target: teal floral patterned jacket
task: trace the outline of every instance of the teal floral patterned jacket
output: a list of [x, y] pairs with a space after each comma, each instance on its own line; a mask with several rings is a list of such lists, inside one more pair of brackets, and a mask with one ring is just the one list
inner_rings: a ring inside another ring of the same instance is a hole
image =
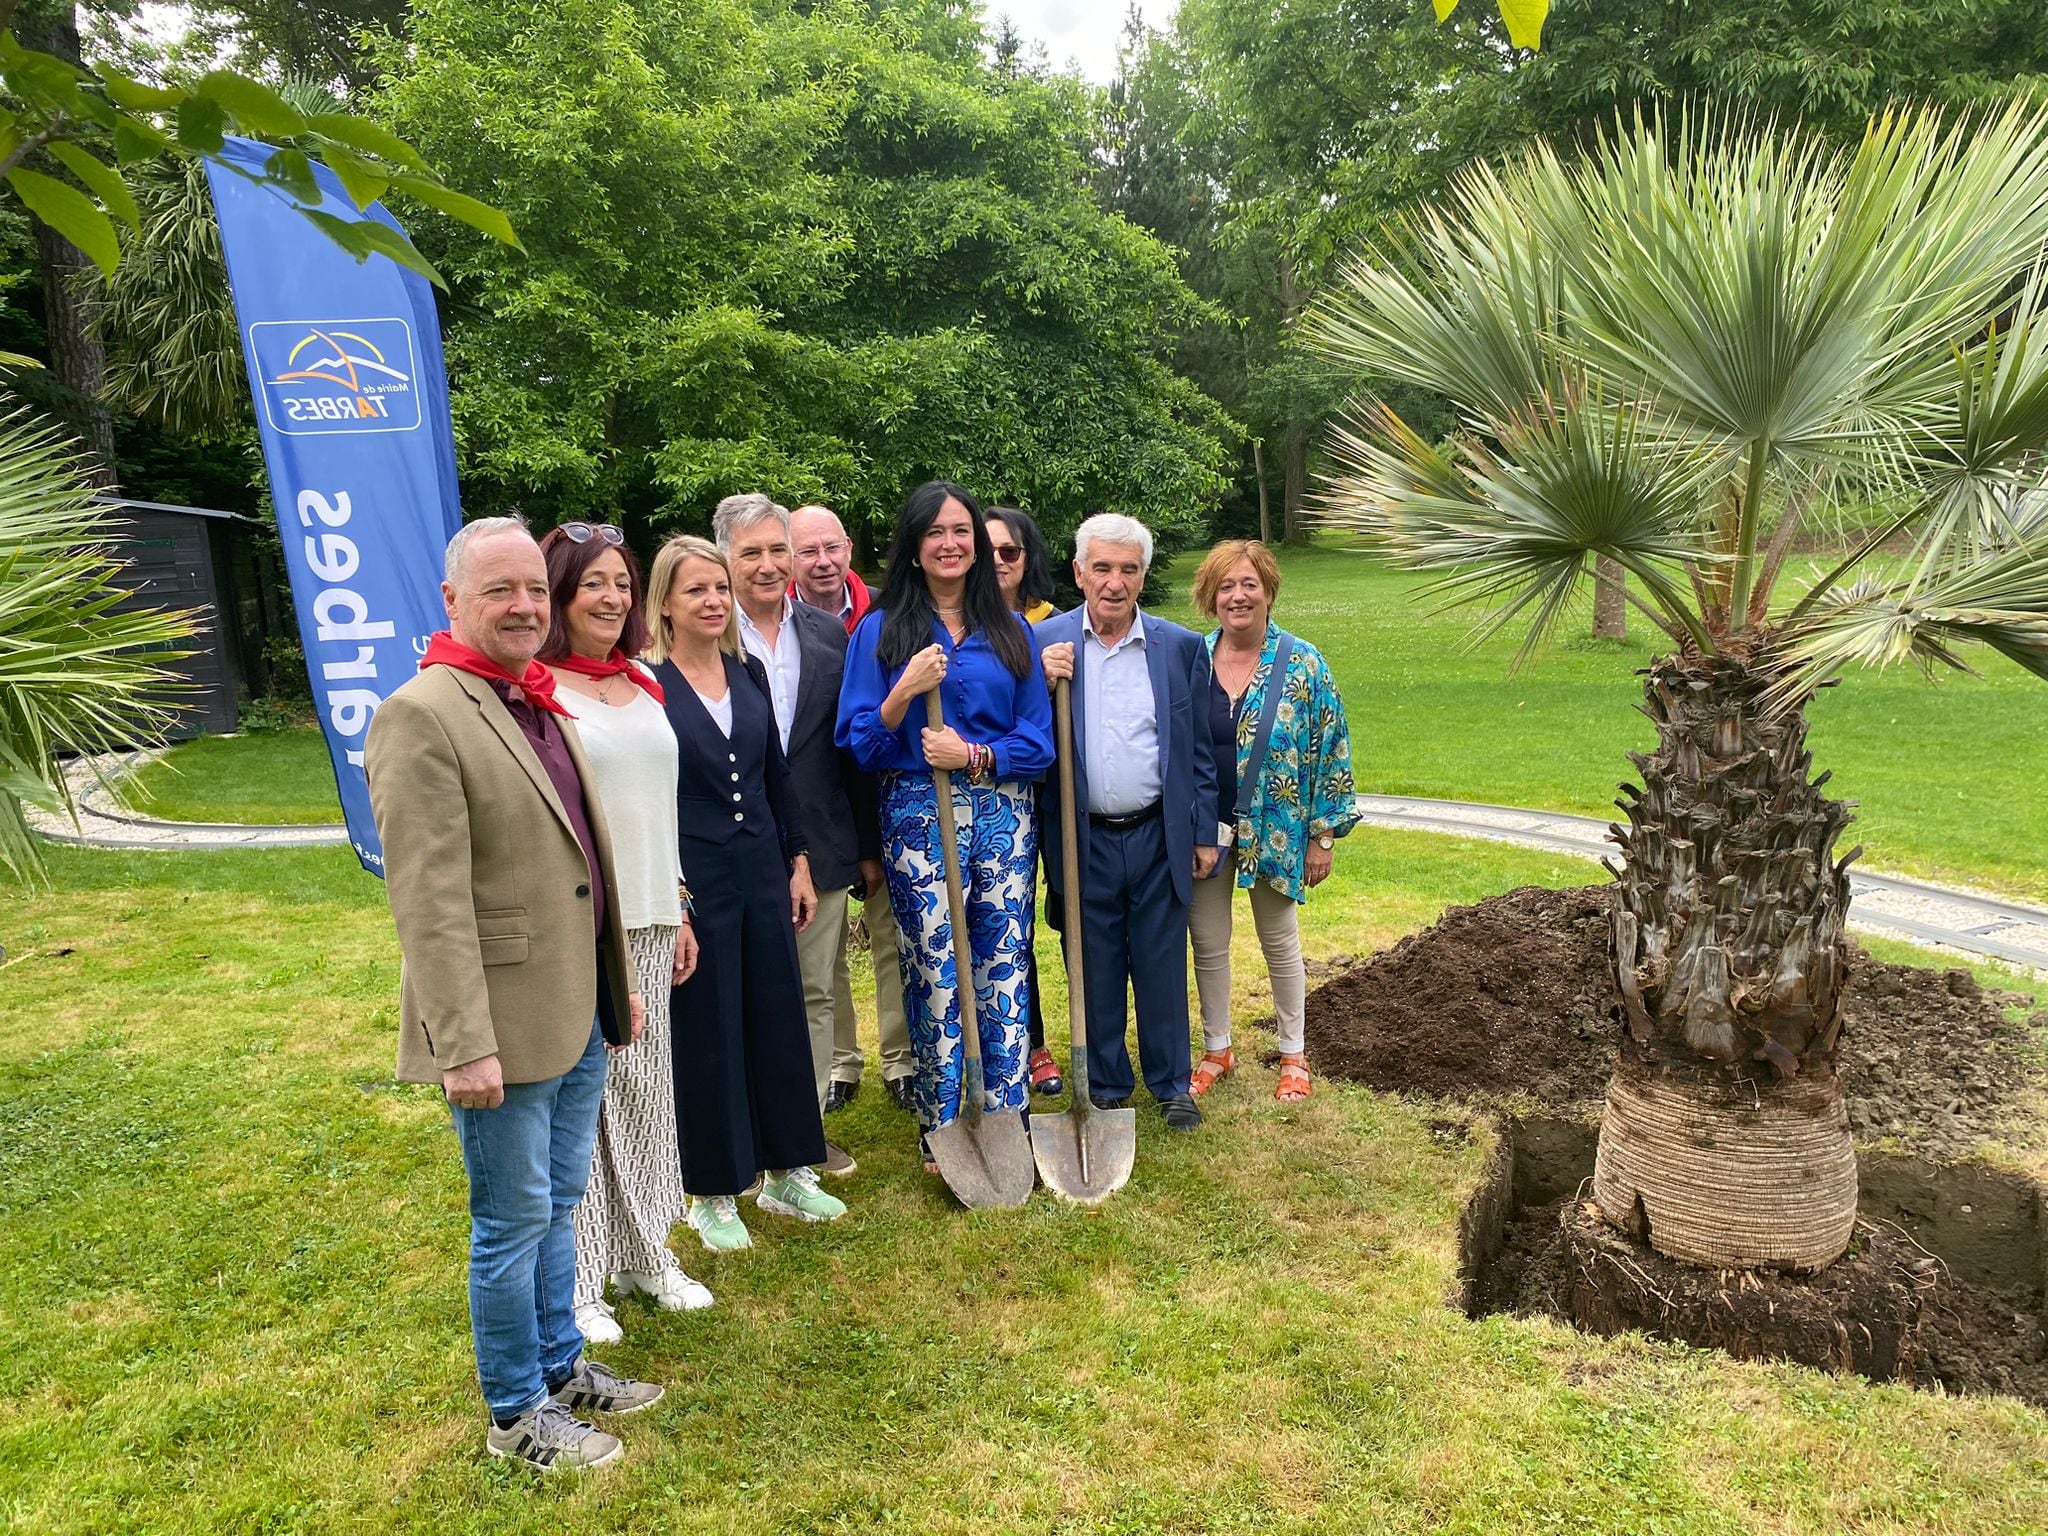
[[[1246, 889], [1261, 880], [1298, 902], [1304, 900], [1308, 839], [1325, 833], [1341, 838], [1359, 821], [1345, 711], [1328, 664], [1314, 646], [1296, 636], [1281, 685], [1283, 690], [1250, 812], [1236, 823], [1237, 883]], [[1242, 708], [1237, 737], [1238, 783], [1244, 784], [1281, 632], [1269, 619], [1263, 647]], [[1218, 636], [1212, 632], [1206, 639], [1212, 661]]]

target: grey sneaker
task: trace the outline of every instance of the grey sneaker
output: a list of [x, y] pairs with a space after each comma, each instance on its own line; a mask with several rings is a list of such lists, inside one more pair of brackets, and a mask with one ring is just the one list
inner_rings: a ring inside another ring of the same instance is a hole
[[827, 1176], [838, 1177], [850, 1176], [858, 1169], [858, 1163], [850, 1154], [840, 1147], [828, 1141], [826, 1145], [826, 1157], [824, 1163], [819, 1165], [819, 1170]]
[[584, 1471], [606, 1466], [622, 1455], [621, 1441], [580, 1420], [563, 1404], [551, 1397], [506, 1427], [491, 1426], [486, 1437], [488, 1454], [515, 1460], [542, 1471]]
[[591, 1412], [611, 1414], [628, 1414], [650, 1407], [663, 1397], [662, 1385], [623, 1378], [601, 1363], [582, 1356], [572, 1377], [552, 1394], [552, 1400], [571, 1412]]

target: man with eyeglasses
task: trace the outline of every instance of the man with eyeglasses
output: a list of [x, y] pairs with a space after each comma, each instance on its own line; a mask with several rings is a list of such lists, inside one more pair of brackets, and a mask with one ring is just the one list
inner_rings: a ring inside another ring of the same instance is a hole
[[[897, 958], [897, 927], [884, 884], [877, 803], [872, 795], [854, 800], [863, 850], [873, 849], [874, 857], [861, 857], [857, 887], [874, 970], [881, 1071], [893, 1104], [906, 1112], [911, 1110], [914, 1067]], [[852, 546], [838, 517], [828, 508], [813, 503], [789, 514], [795, 576], [788, 591], [801, 603], [838, 616], [849, 636], [871, 606], [870, 590], [851, 569]], [[843, 1109], [857, 1094], [864, 1070], [850, 985], [850, 972], [843, 940], [834, 964], [834, 1040], [825, 1111]]]
[[862, 579], [851, 570], [852, 544], [836, 514], [824, 506], [815, 504], [797, 508], [790, 516], [790, 536], [793, 544], [794, 576], [789, 588], [790, 595], [811, 607], [819, 608], [838, 617], [849, 637], [870, 606], [871, 594]]

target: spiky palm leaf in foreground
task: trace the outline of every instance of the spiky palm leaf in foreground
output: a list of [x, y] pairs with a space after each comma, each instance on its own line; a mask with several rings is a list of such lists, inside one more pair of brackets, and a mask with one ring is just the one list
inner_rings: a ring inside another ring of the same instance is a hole
[[[1810, 773], [1803, 711], [1813, 689], [1860, 665], [1957, 666], [1974, 640], [2048, 677], [2048, 114], [2018, 108], [1981, 123], [1910, 111], [1877, 119], [1854, 151], [1837, 152], [1807, 133], [1711, 118], [1635, 125], [1580, 162], [1539, 147], [1508, 168], [1471, 171], [1444, 206], [1418, 216], [1374, 259], [1353, 265], [1312, 322], [1320, 343], [1343, 362], [1452, 396], [1462, 429], [1448, 446], [1424, 441], [1384, 405], [1364, 403], [1337, 434], [1324, 518], [1372, 533], [1410, 567], [1443, 572], [1436, 593], [1495, 605], [1482, 633], [1526, 617], [1530, 646], [1550, 630], [1603, 555], [1629, 570], [1636, 604], [1671, 636], [1675, 650], [1649, 670], [1646, 705], [1660, 739], [1624, 792], [1613, 955], [1629, 1028], [1609, 1098], [1594, 1194], [1605, 1215], [1675, 1257], [1722, 1265], [1819, 1268], [1843, 1252], [1854, 1217], [1855, 1165], [1835, 1067], [1848, 883], [1835, 841], [1850, 817]], [[1804, 522], [1836, 498], [1895, 508], [1895, 518], [1819, 580], [1781, 591], [1786, 559]], [[1893, 538], [1910, 540], [1910, 559], [1871, 558]]]
[[59, 437], [21, 412], [0, 419], [0, 864], [13, 879], [33, 879], [43, 866], [26, 822], [24, 801], [62, 812], [71, 809], [59, 754], [101, 751], [155, 737], [169, 723], [177, 679], [160, 664], [178, 654], [170, 649], [193, 633], [192, 616], [159, 610], [119, 611], [126, 594], [111, 580], [117, 567], [104, 546], [118, 513], [93, 502], [77, 460]]

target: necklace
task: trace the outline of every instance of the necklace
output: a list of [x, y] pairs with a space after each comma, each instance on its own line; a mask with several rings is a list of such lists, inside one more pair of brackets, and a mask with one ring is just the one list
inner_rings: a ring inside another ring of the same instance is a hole
[[1225, 675], [1223, 662], [1228, 655], [1232, 671], [1236, 672], [1240, 664], [1237, 655], [1218, 649], [1214, 670], [1226, 693], [1233, 701], [1241, 697], [1248, 687], [1259, 661], [1259, 652], [1250, 654], [1248, 664], [1243, 665], [1242, 670], [1234, 687]]
[[617, 681], [616, 676], [596, 680], [595, 684], [598, 701], [602, 704], [609, 704], [608, 689]]

